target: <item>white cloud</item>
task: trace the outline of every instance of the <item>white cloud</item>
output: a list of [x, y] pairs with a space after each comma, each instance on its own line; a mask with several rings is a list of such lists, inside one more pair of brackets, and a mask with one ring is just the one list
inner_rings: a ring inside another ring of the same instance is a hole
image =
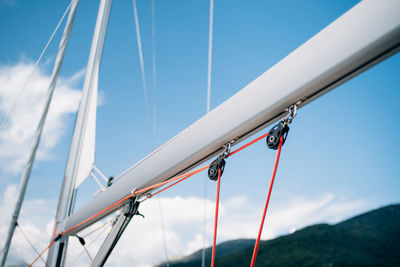
[[[277, 205], [271, 203], [264, 228], [262, 238], [267, 239], [273, 238], [315, 223], [325, 222], [334, 223], [360, 212], [368, 208], [366, 201], [348, 201], [338, 198], [331, 194], [326, 194], [316, 198], [309, 198], [301, 196], [289, 196]], [[126, 266], [133, 262], [137, 266], [151, 266], [165, 260], [158, 202], [153, 199], [142, 204], [140, 211], [145, 215], [145, 219], [135, 217], [117, 245], [108, 262], [108, 266]], [[169, 259], [175, 259], [193, 252], [201, 248], [203, 243], [202, 237], [203, 213], [203, 199], [195, 197], [175, 197], [171, 198], [161, 198], [163, 209], [165, 231], [167, 242]], [[251, 203], [246, 196], [239, 196], [221, 201], [218, 229], [218, 243], [229, 240], [240, 238], [255, 238], [258, 230], [263, 208], [263, 203]], [[207, 219], [206, 242], [207, 246], [211, 245], [213, 232], [214, 202], [207, 200]]]
[[[18, 174], [26, 163], [26, 162], [32, 143], [33, 136], [43, 108], [45, 95], [50, 81], [50, 75], [39, 68], [37, 68], [24, 92], [19, 99], [17, 104], [6, 123], [0, 130], [0, 168], [5, 172], [12, 174]], [[51, 149], [55, 146], [62, 136], [65, 130], [66, 119], [66, 115], [77, 111], [81, 92], [76, 88], [83, 75], [83, 70], [67, 78], [59, 78], [57, 85], [47, 118], [43, 133], [39, 150], [37, 156], [37, 160], [49, 159], [51, 154]], [[0, 117], [3, 118], [11, 108], [20, 90], [23, 86], [33, 67], [32, 62], [22, 62], [9, 66], [0, 66]]]
[[[310, 224], [325, 222], [334, 223], [371, 208], [366, 201], [350, 201], [337, 197], [332, 194], [325, 194], [318, 197], [309, 197], [290, 195], [279, 201], [272, 201], [269, 208], [262, 238], [267, 239], [292, 232]], [[134, 266], [152, 266], [165, 260], [159, 205], [155, 198], [142, 203], [139, 211], [145, 215], [145, 219], [138, 216], [134, 217], [107, 262], [107, 266], [131, 266], [134, 262]], [[183, 197], [178, 196], [161, 198], [163, 216], [169, 259], [175, 259], [189, 254], [201, 248], [203, 243], [202, 237], [203, 213], [203, 199], [196, 197]], [[264, 203], [252, 203], [245, 195], [221, 200], [218, 230], [218, 243], [236, 238], [256, 238]], [[55, 200], [34, 199], [24, 203], [21, 215], [21, 225], [39, 250], [43, 249], [48, 243], [53, 224], [52, 217], [55, 211]], [[0, 218], [0, 247], [3, 244], [11, 215], [16, 189], [15, 185], [9, 185], [4, 193], [0, 205], [0, 214], [5, 215]], [[71, 238], [67, 258], [67, 266], [88, 266], [91, 262], [75, 237]], [[17, 230], [13, 242], [11, 253], [14, 259], [22, 258], [27, 262], [33, 260], [36, 256], [23, 237]], [[109, 225], [85, 238], [90, 253], [93, 257], [110, 229]], [[207, 199], [207, 219], [206, 242], [207, 247], [211, 244], [213, 232], [214, 202]], [[83, 232], [81, 236], [100, 226], [102, 221]]]
[[[49, 232], [52, 228], [52, 217], [54, 213], [56, 201], [54, 200], [33, 199], [25, 201], [20, 214], [19, 224], [22, 229], [28, 236], [31, 241], [35, 245], [36, 249], [41, 250], [49, 241]], [[11, 217], [14, 207], [16, 199], [17, 189], [15, 185], [8, 185], [2, 195], [0, 202], [0, 224], [0, 247], [3, 248], [3, 247], [8, 230]], [[33, 260], [36, 256], [36, 255], [17, 226], [13, 239], [8, 259], [9, 259], [8, 263]]]

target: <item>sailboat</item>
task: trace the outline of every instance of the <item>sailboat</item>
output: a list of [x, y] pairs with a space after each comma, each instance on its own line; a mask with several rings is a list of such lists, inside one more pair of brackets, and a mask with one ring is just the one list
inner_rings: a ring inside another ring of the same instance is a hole
[[[301, 108], [371, 67], [398, 52], [400, 48], [400, 19], [398, 15], [400, 1], [389, 1], [384, 5], [376, 1], [369, 0], [359, 3], [242, 89], [231, 97], [184, 130], [130, 167], [115, 179], [108, 179], [108, 185], [91, 200], [80, 208], [74, 209], [78, 187], [87, 178], [102, 173], [94, 167], [95, 157], [95, 140], [99, 71], [112, 0], [101, 0], [99, 5], [96, 25], [92, 41], [82, 94], [57, 209], [54, 230], [48, 246], [43, 253], [48, 249], [47, 266], [64, 266], [69, 239], [109, 215], [118, 213], [112, 229], [107, 236], [92, 262], [91, 266], [103, 266], [106, 262], [124, 231], [134, 216], [140, 215], [140, 203], [159, 190], [173, 182], [189, 177], [210, 168], [206, 163], [215, 164], [214, 158], [230, 157], [232, 150], [244, 144], [251, 137], [277, 122], [291, 120]], [[80, 0], [72, 0], [67, 21], [61, 41], [48, 92], [47, 103], [37, 130], [30, 158], [22, 179], [20, 195], [10, 228], [10, 233], [0, 264], [4, 266], [13, 232], [15, 228], [22, 202], [49, 106], [74, 22], [75, 12]]]

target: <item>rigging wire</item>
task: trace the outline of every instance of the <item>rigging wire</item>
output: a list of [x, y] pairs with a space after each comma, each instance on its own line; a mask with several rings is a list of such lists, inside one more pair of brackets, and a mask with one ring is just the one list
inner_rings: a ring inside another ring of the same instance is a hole
[[210, 110], [210, 101], [211, 95], [210, 97], [211, 91], [211, 78], [212, 58], [212, 47], [213, 27], [213, 11], [214, 7], [213, 0], [210, 0], [210, 7], [209, 26], [209, 37], [208, 56], [208, 67], [207, 86], [207, 114]]
[[[30, 240], [26, 234], [23, 230], [21, 226], [17, 223], [17, 225], [16, 225], [19, 230], [22, 234], [26, 240], [35, 252], [37, 254], [39, 254], [39, 251], [35, 248], [33, 244]], [[42, 257], [40, 256], [41, 261], [46, 264], [46, 263]]]
[[36, 61], [29, 75], [21, 89], [19, 91], [16, 98], [13, 102], [10, 108], [3, 118], [0, 123], [0, 129], [3, 127], [8, 120], [11, 114], [15, 108], [20, 98], [34, 74], [37, 67], [42, 58], [50, 44], [68, 12], [71, 7], [72, 3], [72, 1], [71, 1], [62, 16], [52, 34], [46, 44], [39, 57]]
[[81, 244], [84, 250], [91, 261], [93, 262], [93, 259], [91, 255], [90, 254], [90, 253], [85, 245], [85, 243], [84, 239], [80, 237], [77, 235], [76, 236]]
[[105, 227], [109, 224], [111, 224], [114, 220], [115, 219], [111, 219], [100, 226], [96, 228], [82, 236], [82, 238], [85, 238], [96, 232]]
[[151, 118], [150, 115], [150, 109], [148, 95], [146, 80], [145, 75], [144, 62], [143, 57], [142, 46], [139, 23], [137, 11], [136, 0], [133, 0], [133, 7], [135, 24], [137, 39], [139, 56], [141, 72], [142, 80], [143, 85], [145, 102], [146, 114], [147, 118]]
[[[152, 144], [154, 150], [156, 143], [157, 122], [156, 111], [157, 113], [156, 106], [157, 92], [156, 69], [156, 36], [155, 13], [155, 0], [152, 0], [151, 3], [152, 25], [152, 83], [153, 87], [152, 102], [152, 108], [153, 106], [152, 113]], [[166, 237], [162, 206], [161, 200], [158, 196], [159, 214], [160, 220], [162, 233], [162, 237], [165, 257], [166, 266], [168, 267], [170, 266], [169, 261], [167, 242]]]
[[[208, 62], [207, 85], [207, 114], [210, 110], [211, 94], [211, 81], [212, 59], [212, 48], [213, 26], [213, 19], [214, 1], [210, 0], [210, 4], [209, 25], [209, 32], [208, 55]], [[207, 206], [206, 208], [207, 200], [207, 186], [208, 184], [207, 179], [204, 179], [204, 188], [203, 211], [203, 227], [202, 240], [203, 244], [202, 245], [202, 267], [205, 267], [205, 244], [206, 226], [206, 222]]]
[[155, 17], [155, 0], [152, 0], [152, 52], [152, 68], [153, 88], [153, 117], [153, 138], [152, 142], [154, 147], [156, 143], [156, 128], [157, 130], [156, 124], [157, 120], [156, 115], [157, 110], [156, 109], [157, 86], [156, 79], [156, 38]]
[[159, 208], [160, 221], [161, 225], [162, 233], [163, 244], [166, 261], [166, 266], [168, 267], [170, 266], [169, 261], [168, 251], [167, 246], [165, 230], [165, 227], [163, 218], [162, 205], [160, 197], [157, 197]]
[[30, 267], [40, 258], [41, 258], [42, 255], [54, 244], [55, 240], [56, 239], [53, 239], [46, 248], [42, 250], [34, 260], [30, 263], [28, 267]]
[[[105, 232], [106, 228], [104, 228], [91, 242], [87, 245], [87, 249], [91, 246], [101, 237], [104, 232]], [[82, 251], [76, 256], [74, 260], [73, 259], [70, 265], [73, 266], [74, 266], [74, 264], [82, 255], [85, 251], [83, 248]], [[109, 223], [105, 223], [103, 226], [103, 227], [108, 224]]]
[[[152, 120], [151, 126], [151, 132], [152, 148], [155, 149], [156, 137], [156, 54], [155, 39], [156, 35], [155, 26], [155, 2], [156, 1], [152, 0], [151, 4], [152, 18], [152, 83], [153, 87], [152, 102], [152, 116], [150, 116], [150, 109], [149, 100], [145, 75], [144, 63], [140, 31], [138, 15], [137, 11], [136, 0], [133, 0], [134, 15], [136, 30], [138, 46], [142, 79], [145, 100], [146, 112], [146, 116], [148, 120]], [[165, 232], [162, 209], [161, 201], [158, 197], [159, 208], [159, 212], [162, 230], [162, 236], [167, 266], [169, 267], [168, 254], [166, 242]]]

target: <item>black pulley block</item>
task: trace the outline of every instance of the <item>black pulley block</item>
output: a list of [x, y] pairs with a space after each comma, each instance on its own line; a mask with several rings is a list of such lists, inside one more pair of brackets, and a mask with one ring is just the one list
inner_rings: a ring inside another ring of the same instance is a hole
[[284, 122], [281, 122], [276, 125], [270, 130], [268, 135], [266, 139], [267, 146], [271, 149], [277, 150], [279, 143], [280, 138], [283, 137], [283, 141], [282, 145], [283, 145], [286, 139], [289, 129], [288, 125], [283, 123]]
[[214, 181], [218, 180], [218, 170], [220, 170], [220, 175], [222, 176], [224, 169], [226, 163], [225, 160], [219, 157], [217, 157], [217, 159], [213, 161], [208, 170], [208, 175], [209, 179], [214, 180]]

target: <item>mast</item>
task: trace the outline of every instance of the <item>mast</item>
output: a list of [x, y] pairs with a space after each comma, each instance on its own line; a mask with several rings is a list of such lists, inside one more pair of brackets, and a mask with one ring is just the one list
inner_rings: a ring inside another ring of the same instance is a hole
[[35, 134], [29, 158], [21, 178], [21, 182], [19, 188], [18, 197], [12, 217], [9, 230], [0, 263], [0, 267], [4, 267], [15, 229], [18, 219], [30, 176], [33, 164], [34, 164], [36, 154], [40, 141], [43, 129], [47, 116], [49, 108], [57, 81], [60, 70], [61, 69], [65, 53], [70, 37], [74, 22], [77, 5], [80, 0], [72, 0], [68, 18], [64, 30], [59, 46], [59, 48], [50, 81], [50, 84], [47, 91], [45, 103]]
[[[92, 169], [94, 158], [96, 109], [97, 103], [98, 75], [108, 22], [112, 0], [101, 0], [99, 5], [98, 14], [91, 47], [86, 73], [82, 96], [72, 140], [59, 201], [56, 216], [56, 220], [53, 234], [53, 238], [59, 233], [64, 230], [64, 220], [72, 214], [76, 192], [76, 187], [88, 176]], [[47, 262], [46, 266], [60, 266], [64, 265], [66, 251], [68, 243], [68, 236], [63, 236], [53, 245], [49, 251]]]
[[119, 208], [124, 204], [119, 201], [136, 189], [140, 189], [168, 179], [193, 168], [221, 152], [224, 145], [232, 141], [236, 144], [268, 126], [283, 116], [286, 108], [294, 104], [302, 107], [400, 50], [400, 1], [388, 1], [383, 4], [379, 1], [367, 0], [359, 3], [260, 76], [240, 91], [152, 153], [126, 171], [123, 176], [110, 187], [65, 220], [65, 229], [73, 229], [67, 233], [71, 236]]

